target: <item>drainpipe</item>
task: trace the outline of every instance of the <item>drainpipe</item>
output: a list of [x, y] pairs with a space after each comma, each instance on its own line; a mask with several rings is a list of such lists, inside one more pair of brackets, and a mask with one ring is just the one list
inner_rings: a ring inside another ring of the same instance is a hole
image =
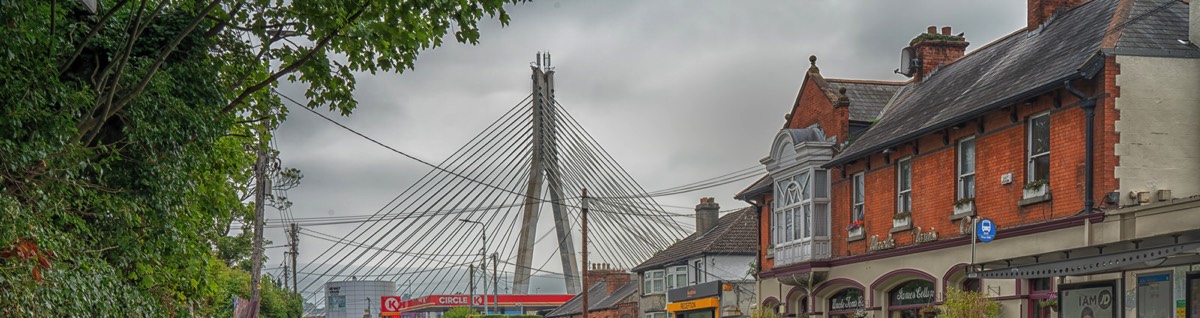
[[[761, 246], [756, 249], [756, 259], [755, 261], [757, 269], [755, 270], [754, 277], [756, 285], [755, 305], [758, 303], [758, 295], [762, 292], [761, 287], [761, 281], [759, 278], [759, 273], [762, 267], [762, 251]], [[756, 225], [758, 238], [761, 239], [762, 235], [761, 213], [762, 207], [748, 199], [743, 199], [743, 201], [755, 208], [756, 219], [758, 222], [757, 227]]]
[[1094, 125], [1096, 97], [1088, 97], [1081, 91], [1072, 86], [1071, 80], [1068, 80], [1064, 82], [1064, 88], [1073, 95], [1080, 99], [1078, 103], [1085, 113], [1086, 130], [1085, 133], [1085, 157], [1085, 213], [1091, 213], [1094, 206], [1093, 192], [1094, 176], [1093, 168], [1094, 156]]

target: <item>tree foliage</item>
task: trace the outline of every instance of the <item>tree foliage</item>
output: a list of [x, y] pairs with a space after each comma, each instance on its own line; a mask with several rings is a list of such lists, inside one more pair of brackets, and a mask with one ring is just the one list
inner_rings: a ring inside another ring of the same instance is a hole
[[[476, 21], [491, 16], [507, 22], [503, 0], [291, 0], [176, 1], [156, 0], [100, 0], [98, 13], [89, 13], [79, 1], [0, 1], [0, 114], [0, 317], [75, 316], [85, 312], [100, 316], [221, 316], [232, 295], [243, 295], [248, 287], [248, 274], [237, 269], [249, 254], [246, 236], [230, 236], [231, 226], [252, 218], [251, 198], [256, 147], [288, 113], [271, 90], [283, 79], [306, 84], [307, 107], [326, 106], [347, 115], [357, 106], [352, 96], [356, 73], [411, 69], [419, 51], [442, 44], [442, 37], [452, 32], [456, 41], [475, 43], [479, 36]], [[264, 285], [263, 312], [284, 312], [301, 304], [271, 283]], [[272, 177], [278, 186], [294, 186], [302, 176], [297, 170], [280, 167]], [[271, 197], [271, 206], [287, 207], [287, 198]]]
[[957, 318], [994, 318], [1000, 315], [1001, 307], [999, 303], [990, 299], [981, 293], [974, 291], [967, 291], [951, 288], [946, 293], [944, 304], [941, 305], [941, 312], [940, 317]]

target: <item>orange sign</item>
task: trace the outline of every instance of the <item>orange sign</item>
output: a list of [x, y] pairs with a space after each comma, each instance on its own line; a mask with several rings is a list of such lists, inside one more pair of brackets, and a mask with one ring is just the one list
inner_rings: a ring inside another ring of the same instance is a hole
[[690, 310], [706, 308], [715, 308], [719, 307], [719, 299], [715, 297], [708, 298], [705, 298], [682, 302], [671, 303], [667, 304], [667, 311], [670, 312], [686, 311]]

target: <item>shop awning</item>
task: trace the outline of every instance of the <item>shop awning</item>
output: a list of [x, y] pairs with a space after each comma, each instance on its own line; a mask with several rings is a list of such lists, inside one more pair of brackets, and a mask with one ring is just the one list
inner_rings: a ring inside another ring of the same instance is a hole
[[968, 274], [971, 278], [996, 279], [1026, 279], [1097, 274], [1194, 263], [1200, 262], [1200, 230], [1186, 231], [1150, 237], [1095, 245], [1091, 246], [976, 264], [978, 271]]

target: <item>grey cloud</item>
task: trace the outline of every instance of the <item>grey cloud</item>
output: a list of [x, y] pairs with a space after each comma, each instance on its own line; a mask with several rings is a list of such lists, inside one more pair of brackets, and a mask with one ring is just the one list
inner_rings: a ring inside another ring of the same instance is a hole
[[[923, 0], [915, 1], [589, 1], [539, 1], [511, 7], [512, 23], [503, 29], [494, 21], [483, 22], [481, 44], [474, 46], [453, 43], [422, 53], [414, 69], [400, 74], [360, 75], [356, 94], [361, 106], [351, 117], [335, 117], [338, 121], [431, 163], [441, 161], [529, 93], [529, 65], [536, 51], [551, 50], [556, 71], [557, 98], [567, 109], [643, 187], [651, 191], [676, 186], [756, 165], [766, 154], [771, 139], [792, 105], [811, 54], [818, 55], [822, 74], [831, 77], [906, 81], [891, 71], [896, 68], [899, 49], [929, 25], [952, 25], [955, 33], [966, 32], [973, 49], [1022, 27], [1025, 13], [1021, 2]], [[279, 144], [286, 165], [302, 169], [307, 177], [301, 186], [290, 192], [296, 217], [362, 214], [375, 211], [429, 168], [383, 149], [295, 108], [281, 129]], [[715, 196], [725, 209], [746, 205], [731, 197], [754, 179], [714, 188], [655, 199], [665, 205], [689, 207], [701, 196]], [[329, 244], [311, 239], [305, 242], [300, 259], [308, 263]], [[542, 242], [534, 263], [543, 262], [553, 251], [552, 243]], [[346, 234], [353, 226], [328, 226], [314, 229], [331, 234]], [[284, 84], [281, 90], [293, 97], [303, 96], [298, 85]], [[558, 271], [557, 257], [553, 257], [546, 269]], [[273, 261], [282, 259], [282, 250], [271, 250]], [[268, 233], [278, 243], [284, 242], [281, 233]], [[689, 213], [688, 209], [668, 208], [668, 212]], [[544, 219], [538, 232], [551, 228]]]

